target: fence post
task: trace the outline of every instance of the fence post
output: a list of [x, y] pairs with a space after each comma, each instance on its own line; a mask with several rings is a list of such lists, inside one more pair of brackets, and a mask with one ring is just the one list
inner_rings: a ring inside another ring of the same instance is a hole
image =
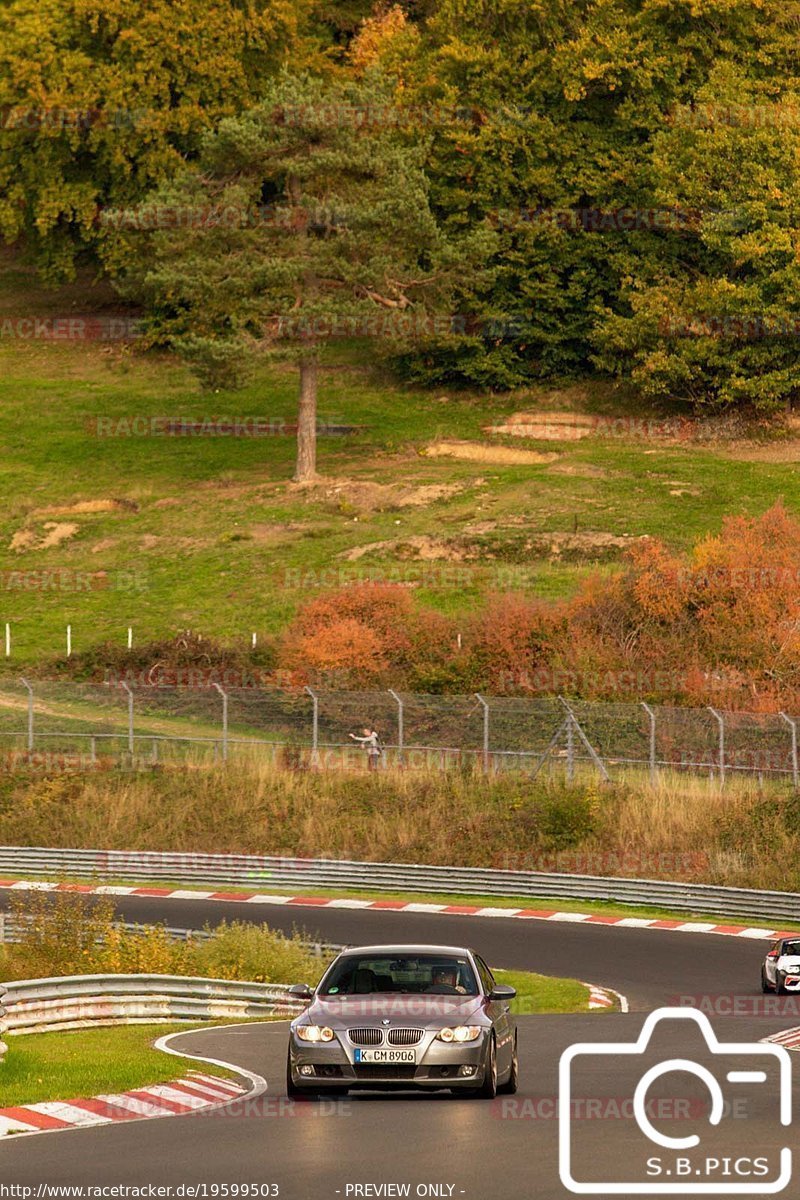
[[566, 724], [567, 752], [567, 780], [572, 783], [574, 776], [574, 727], [576, 720], [570, 707], [565, 698], [559, 695], [558, 699], [568, 714]]
[[132, 690], [127, 683], [121, 681], [121, 686], [128, 697], [128, 748], [129, 752], [133, 757], [134, 751], [134, 699]]
[[657, 773], [656, 762], [656, 718], [655, 714], [649, 705], [644, 702], [640, 702], [642, 707], [648, 715], [650, 724], [649, 737], [649, 762], [651, 783], [655, 782]]
[[402, 699], [391, 687], [388, 691], [398, 705], [397, 724], [398, 755], [397, 756], [398, 765], [402, 765], [404, 746], [404, 708]]
[[27, 748], [29, 752], [33, 750], [34, 746], [34, 697], [32, 687], [25, 677], [20, 677], [20, 682], [26, 687], [28, 694], [27, 725]]
[[312, 729], [312, 743], [311, 766], [317, 766], [319, 762], [318, 747], [319, 717], [319, 702], [317, 694], [307, 685], [304, 689], [311, 697], [313, 702]]
[[483, 770], [486, 775], [489, 770], [489, 705], [485, 699], [479, 694], [475, 693], [475, 697], [483, 707], [483, 744], [482, 748], [483, 762]]
[[602, 776], [605, 782], [610, 783], [610, 777], [602, 760], [588, 739], [570, 705], [563, 696], [557, 697], [568, 715], [566, 723], [568, 758], [568, 775], [571, 780], [574, 760], [574, 735], [577, 735], [588, 754], [590, 759]]
[[222, 697], [222, 753], [223, 761], [227, 761], [228, 755], [228, 695], [218, 683], [214, 682], [213, 686]]
[[725, 781], [725, 733], [724, 718], [717, 710], [710, 706], [707, 706], [708, 711], [714, 716], [718, 723], [719, 729], [719, 766], [720, 786], [723, 786]]
[[789, 726], [791, 733], [791, 749], [792, 765], [793, 785], [796, 790], [798, 787], [798, 757], [797, 734], [797, 728], [796, 721], [791, 718], [782, 711], [778, 714]]

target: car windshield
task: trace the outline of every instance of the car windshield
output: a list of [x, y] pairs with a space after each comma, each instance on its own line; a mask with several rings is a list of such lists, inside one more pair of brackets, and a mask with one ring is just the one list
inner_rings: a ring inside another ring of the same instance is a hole
[[786, 956], [800, 956], [800, 941], [784, 942], [782, 953]]
[[475, 974], [466, 957], [434, 955], [404, 955], [378, 956], [377, 955], [345, 955], [335, 962], [321, 982], [319, 992], [324, 995], [358, 995], [382, 993], [478, 995], [478, 988]]

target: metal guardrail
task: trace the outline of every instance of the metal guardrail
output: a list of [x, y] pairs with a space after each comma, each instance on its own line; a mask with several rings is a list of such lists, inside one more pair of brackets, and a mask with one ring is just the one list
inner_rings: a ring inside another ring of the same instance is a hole
[[15, 1035], [98, 1026], [161, 1022], [200, 1022], [218, 1019], [240, 1019], [297, 1014], [304, 1004], [288, 995], [288, 985], [160, 975], [89, 975], [9, 982], [4, 999], [6, 1016], [0, 1029]]
[[541, 899], [545, 898], [610, 901], [682, 911], [774, 921], [800, 921], [800, 893], [776, 892], [675, 882], [541, 872], [326, 859], [308, 859], [261, 856], [95, 850], [0, 846], [0, 876], [90, 879], [152, 881], [201, 884], [205, 889], [218, 890], [220, 886], [242, 888], [269, 896], [265, 889], [317, 887], [373, 891], [393, 891]]

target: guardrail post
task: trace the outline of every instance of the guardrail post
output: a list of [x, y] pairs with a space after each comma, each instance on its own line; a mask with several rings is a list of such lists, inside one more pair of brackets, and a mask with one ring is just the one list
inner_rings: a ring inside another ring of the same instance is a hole
[[312, 721], [312, 742], [311, 765], [317, 767], [319, 763], [318, 746], [319, 722], [319, 702], [317, 694], [308, 686], [303, 689], [311, 696], [313, 704]]
[[121, 681], [121, 686], [128, 696], [128, 750], [133, 758], [134, 753], [134, 698], [132, 690], [127, 683]]
[[710, 706], [707, 706], [707, 710], [714, 716], [718, 723], [719, 729], [719, 743], [718, 754], [719, 762], [718, 766], [721, 788], [725, 783], [725, 733], [724, 718], [717, 710]]
[[490, 711], [488, 702], [479, 694], [475, 693], [475, 697], [482, 706], [483, 710], [483, 725], [482, 748], [483, 771], [486, 775], [489, 770], [489, 715]]
[[20, 682], [26, 687], [28, 694], [27, 723], [27, 751], [32, 751], [34, 747], [34, 696], [32, 687], [25, 677], [20, 677]]
[[388, 692], [393, 698], [397, 704], [398, 708], [397, 719], [397, 740], [398, 752], [397, 757], [398, 765], [402, 765], [404, 748], [404, 707], [402, 699], [391, 687]]
[[796, 790], [798, 787], [798, 757], [797, 734], [797, 725], [795, 721], [782, 711], [778, 714], [790, 728], [791, 736], [791, 751], [792, 765], [793, 785]]
[[650, 724], [649, 735], [649, 763], [651, 783], [655, 783], [657, 774], [656, 759], [656, 718], [655, 714], [649, 705], [644, 702], [640, 702], [642, 707], [648, 715]]
[[222, 697], [222, 755], [223, 761], [227, 761], [228, 755], [228, 695], [218, 683], [214, 682], [213, 686]]

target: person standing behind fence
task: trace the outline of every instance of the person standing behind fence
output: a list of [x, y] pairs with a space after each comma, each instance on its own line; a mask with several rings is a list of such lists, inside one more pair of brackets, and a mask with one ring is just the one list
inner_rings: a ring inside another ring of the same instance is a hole
[[374, 771], [378, 769], [379, 760], [382, 753], [382, 749], [379, 737], [376, 731], [367, 726], [363, 730], [363, 736], [349, 734], [351, 739], [363, 745], [367, 755], [367, 763], [369, 771]]

